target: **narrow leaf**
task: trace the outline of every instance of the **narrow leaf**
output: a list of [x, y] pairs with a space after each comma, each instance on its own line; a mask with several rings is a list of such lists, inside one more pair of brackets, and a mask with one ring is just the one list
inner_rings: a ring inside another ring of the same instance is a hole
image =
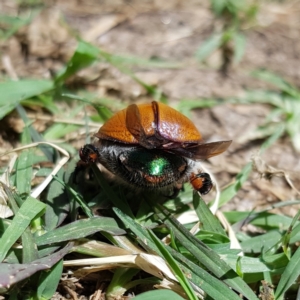
[[222, 35], [220, 34], [214, 34], [208, 39], [202, 43], [202, 44], [199, 48], [196, 53], [196, 57], [199, 61], [203, 61], [210, 55], [221, 45], [222, 41]]
[[110, 233], [114, 235], [120, 235], [125, 233], [125, 231], [119, 227], [117, 223], [114, 219], [106, 217], [93, 217], [93, 218], [76, 221], [64, 226], [46, 233], [44, 235], [36, 237], [36, 242], [38, 246], [72, 240], [85, 237], [100, 231], [104, 231]]
[[39, 279], [37, 291], [37, 295], [38, 299], [49, 299], [53, 296], [56, 291], [59, 281], [60, 281], [63, 269], [63, 261], [61, 260], [53, 266], [50, 271], [43, 271]]
[[45, 209], [45, 204], [29, 196], [20, 208], [14, 217], [10, 226], [6, 230], [3, 234], [0, 239], [0, 263], [4, 259], [7, 253], [13, 245], [25, 230], [30, 223], [39, 213]]
[[178, 265], [175, 260], [162, 243], [149, 229], [149, 233], [152, 239], [156, 245], [160, 250], [165, 260], [168, 262], [169, 266], [172, 270], [179, 282], [182, 288], [183, 288], [189, 299], [192, 299], [197, 300], [197, 297], [189, 282]]
[[226, 236], [226, 234], [220, 222], [212, 213], [203, 200], [198, 194], [199, 193], [194, 193], [193, 196], [193, 204], [198, 217], [202, 225], [203, 230], [214, 232]]
[[234, 63], [238, 63], [241, 61], [245, 51], [246, 45], [246, 39], [245, 35], [239, 32], [235, 33], [233, 38], [234, 44]]
[[17, 81], [8, 81], [0, 83], [0, 96], [1, 94], [0, 103], [0, 120], [9, 112], [17, 106], [21, 101], [26, 99], [43, 93], [53, 89], [53, 82], [49, 80], [21, 80]]
[[230, 200], [236, 195], [238, 191], [242, 186], [249, 176], [252, 168], [251, 167], [251, 163], [248, 163], [236, 177], [236, 178], [235, 182], [230, 185], [222, 191], [220, 198], [220, 206], [224, 205], [226, 203]]
[[280, 296], [281, 298], [293, 283], [294, 284], [300, 274], [300, 248], [298, 248], [292, 257], [285, 269], [281, 277], [275, 292], [275, 297], [277, 300]]
[[16, 185], [17, 189], [20, 194], [20, 195], [25, 194], [29, 195], [31, 190], [32, 169], [33, 161], [33, 155], [32, 151], [28, 150], [24, 150], [20, 155], [17, 162], [16, 171]]
[[99, 56], [99, 49], [91, 44], [84, 41], [79, 41], [79, 43], [75, 52], [65, 68], [57, 77], [55, 81], [56, 83], [61, 82], [68, 78], [80, 70], [87, 67], [97, 60]]
[[222, 260], [218, 254], [208, 247], [194, 236], [173, 217], [165, 210], [159, 205], [157, 205], [162, 213], [159, 217], [164, 220], [164, 222], [169, 229], [173, 231], [175, 235], [182, 245], [198, 260], [209, 270], [218, 278], [222, 278], [227, 284], [247, 297], [247, 299], [253, 299], [257, 300], [257, 298], [253, 292], [250, 288], [231, 268], [224, 260]]
[[154, 291], [149, 291], [141, 294], [133, 298], [136, 300], [171, 300], [169, 299], [176, 300], [184, 300], [184, 298], [183, 298], [174, 292], [170, 290], [152, 290]]
[[40, 259], [36, 260], [29, 264], [14, 264], [0, 263], [0, 288], [7, 288], [16, 283], [29, 277], [38, 271], [48, 269], [50, 268], [68, 253], [72, 245], [70, 245], [55, 253]]

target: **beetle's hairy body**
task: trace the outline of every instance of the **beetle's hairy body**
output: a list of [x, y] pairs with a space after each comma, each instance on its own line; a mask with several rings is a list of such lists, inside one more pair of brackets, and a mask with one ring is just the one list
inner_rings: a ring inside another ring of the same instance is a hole
[[199, 163], [195, 162], [195, 161], [160, 150], [149, 150], [139, 146], [125, 145], [119, 145], [113, 142], [103, 140], [99, 140], [94, 144], [99, 154], [98, 158], [98, 162], [106, 168], [106, 169], [117, 177], [113, 179], [119, 178], [122, 183], [143, 189], [152, 189], [173, 190], [173, 188], [186, 182], [192, 173], [195, 172], [195, 168], [199, 167]]

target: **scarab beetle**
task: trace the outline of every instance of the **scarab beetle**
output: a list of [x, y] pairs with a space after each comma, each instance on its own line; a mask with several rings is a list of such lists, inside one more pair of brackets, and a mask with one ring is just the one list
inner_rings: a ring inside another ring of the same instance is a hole
[[200, 171], [198, 160], [206, 159], [224, 152], [230, 145], [232, 141], [220, 141], [208, 143], [204, 142], [200, 133], [192, 122], [182, 114], [174, 109], [162, 103], [154, 101], [150, 103], [137, 105], [133, 104], [113, 115], [99, 130], [95, 135], [97, 141], [93, 144], [87, 144], [80, 149], [79, 154], [82, 162], [88, 164], [98, 162], [123, 182], [142, 189], [168, 189], [174, 191], [185, 182], [189, 181], [195, 190], [204, 195], [210, 191], [213, 185], [209, 174]]

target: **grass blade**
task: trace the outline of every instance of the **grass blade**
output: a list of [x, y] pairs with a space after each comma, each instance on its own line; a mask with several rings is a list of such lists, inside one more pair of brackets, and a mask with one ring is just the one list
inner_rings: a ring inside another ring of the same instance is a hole
[[63, 261], [61, 260], [53, 266], [50, 271], [44, 271], [39, 278], [39, 280], [36, 294], [38, 299], [51, 299], [51, 298], [54, 294], [57, 288], [59, 281], [60, 281], [63, 269]]
[[24, 150], [20, 155], [17, 162], [16, 169], [16, 185], [17, 189], [20, 194], [21, 195], [26, 194], [26, 195], [30, 194], [31, 188], [32, 171], [33, 159], [33, 154], [31, 150]]
[[244, 295], [249, 299], [258, 299], [248, 285], [232, 270], [230, 266], [219, 257], [219, 255], [209, 248], [203, 243], [195, 237], [174, 218], [165, 210], [159, 205], [159, 210], [162, 212], [161, 219], [163, 219], [167, 227], [172, 230], [177, 238], [186, 249], [209, 270], [218, 278], [222, 278], [226, 284], [227, 284], [237, 291]]
[[60, 260], [63, 256], [67, 254], [72, 246], [72, 244], [55, 253], [50, 255], [34, 261], [28, 264], [14, 264], [0, 263], [0, 289], [7, 288], [16, 283], [27, 278], [38, 271], [48, 269]]
[[248, 163], [236, 177], [236, 181], [224, 189], [221, 193], [220, 200], [220, 207], [226, 203], [234, 197], [238, 191], [242, 186], [249, 176], [252, 169], [252, 167], [251, 163]]
[[288, 289], [297, 279], [300, 274], [300, 248], [298, 248], [292, 257], [284, 271], [281, 277], [275, 292], [275, 298], [277, 299], [281, 298]]
[[3, 234], [0, 239], [0, 261], [3, 261], [7, 253], [13, 245], [22, 234], [29, 225], [32, 220], [45, 209], [45, 204], [29, 196], [25, 201], [16, 214], [13, 219], [10, 225]]
[[[220, 280], [214, 277], [205, 270], [192, 262], [181, 254], [171, 248], [169, 248], [170, 253], [175, 257], [186, 275], [193, 283], [195, 288], [199, 287], [205, 291], [209, 295], [214, 299], [220, 299], [237, 300], [240, 298]], [[153, 243], [148, 231], [140, 225], [134, 221], [117, 208], [113, 208], [115, 212], [125, 225], [128, 228], [137, 236], [137, 239], [143, 247], [151, 252], [155, 252], [162, 256], [160, 249]]]
[[56, 77], [55, 82], [56, 84], [62, 82], [80, 70], [90, 65], [98, 59], [99, 55], [99, 49], [91, 44], [81, 40], [79, 42], [76, 50], [72, 57], [68, 63], [65, 69]]
[[104, 231], [116, 235], [124, 234], [126, 232], [119, 227], [117, 223], [114, 219], [106, 217], [94, 217], [89, 219], [79, 220], [66, 225], [52, 231], [48, 232], [41, 236], [36, 237], [36, 243], [38, 246], [61, 242], [75, 239], [82, 238], [100, 231]]
[[163, 256], [168, 263], [170, 267], [180, 284], [182, 288], [183, 288], [189, 299], [196, 300], [197, 300], [197, 297], [195, 293], [187, 279], [180, 268], [179, 267], [176, 262], [168, 251], [159, 239], [149, 230], [149, 233], [153, 241], [160, 250]]
[[222, 235], [226, 236], [226, 234], [222, 226], [219, 221], [212, 213], [198, 193], [194, 193], [193, 196], [193, 202], [194, 208], [202, 225], [203, 230], [214, 232]]
[[176, 293], [170, 290], [153, 290], [155, 291], [151, 291], [143, 293], [135, 297], [134, 298], [134, 299], [139, 300], [158, 300], [156, 299], [163, 300], [171, 300], [169, 299], [176, 300], [184, 300], [184, 298], [183, 298]]
[[241, 298], [221, 280], [217, 279], [208, 272], [201, 267], [194, 263], [189, 259], [180, 253], [169, 247], [170, 252], [176, 259], [180, 264], [181, 267], [186, 275], [190, 280], [194, 287], [199, 287], [209, 296], [213, 299], [219, 299], [238, 300]]
[[0, 84], [0, 96], [1, 94], [0, 103], [0, 120], [5, 116], [18, 105], [21, 101], [26, 99], [46, 92], [54, 88], [53, 82], [49, 80], [21, 80], [17, 81], [7, 81]]
[[202, 44], [199, 48], [196, 53], [196, 57], [199, 61], [203, 61], [210, 55], [221, 45], [222, 41], [222, 34], [215, 34], [213, 35], [205, 41]]

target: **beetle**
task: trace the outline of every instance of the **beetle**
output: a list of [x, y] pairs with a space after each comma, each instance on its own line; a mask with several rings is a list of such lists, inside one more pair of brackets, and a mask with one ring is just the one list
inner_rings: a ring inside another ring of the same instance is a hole
[[135, 187], [143, 189], [167, 189], [179, 192], [178, 186], [189, 181], [195, 190], [204, 195], [210, 191], [213, 185], [209, 174], [201, 172], [198, 161], [218, 155], [225, 151], [231, 145], [232, 140], [206, 143], [202, 138], [201, 134], [191, 120], [176, 110], [160, 102], [154, 102], [143, 104], [131, 104], [108, 119], [95, 135], [97, 141], [93, 144], [87, 144], [80, 149], [79, 154], [82, 163], [86, 164], [98, 162], [123, 182]]

